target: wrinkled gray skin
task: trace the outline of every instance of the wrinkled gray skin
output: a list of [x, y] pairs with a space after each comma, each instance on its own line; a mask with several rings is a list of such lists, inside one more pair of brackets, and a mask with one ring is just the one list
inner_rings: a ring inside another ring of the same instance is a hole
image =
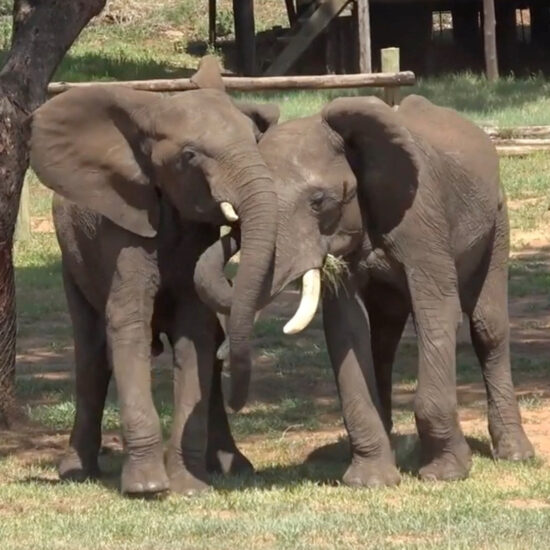
[[[376, 98], [339, 98], [327, 105], [319, 116], [290, 121], [270, 129], [259, 144], [262, 155], [276, 177], [279, 213], [275, 268], [261, 302], [276, 294], [285, 284], [311, 268], [320, 267], [329, 252], [345, 258], [351, 267], [337, 294], [324, 290], [323, 311], [325, 334], [351, 443], [352, 460], [343, 480], [350, 485], [395, 485], [399, 480], [388, 436], [391, 429], [391, 375], [395, 352], [409, 314], [413, 314], [419, 346], [418, 385], [414, 407], [423, 453], [420, 477], [427, 480], [451, 480], [467, 477], [471, 464], [471, 453], [458, 422], [455, 373], [456, 333], [463, 312], [470, 318], [472, 342], [480, 362], [487, 391], [489, 428], [496, 458], [520, 460], [533, 456], [533, 448], [524, 433], [511, 379], [507, 295], [509, 229], [505, 199], [499, 180], [498, 157], [486, 134], [452, 110], [437, 107], [419, 96], [409, 96], [395, 111]], [[209, 296], [209, 303], [222, 311], [231, 299], [230, 289], [220, 283]], [[226, 260], [215, 255], [216, 244], [203, 257], [196, 271], [207, 269], [203, 262], [219, 267]]]
[[[124, 493], [147, 494], [171, 490], [187, 493], [205, 488], [207, 480], [206, 445], [210, 469], [232, 470], [249, 469], [251, 464], [239, 453], [229, 432], [220, 385], [220, 364], [215, 362], [215, 350], [223, 338], [215, 314], [199, 301], [192, 285], [193, 269], [198, 256], [219, 237], [219, 227], [224, 221], [218, 203], [228, 200], [240, 216], [241, 264], [234, 287], [239, 297], [230, 315], [232, 406], [239, 409], [247, 392], [249, 371], [248, 342], [261, 285], [273, 256], [276, 210], [271, 176], [258, 152], [257, 139], [279, 115], [271, 106], [240, 105], [240, 109], [220, 90], [198, 90], [167, 97], [121, 88], [106, 89], [98, 87], [67, 92], [45, 104], [34, 114], [31, 164], [43, 183], [55, 190], [54, 219], [62, 254], [64, 282], [74, 330], [75, 343], [77, 412], [70, 442], [70, 450], [60, 466], [61, 476], [79, 479], [98, 475], [97, 457], [101, 439], [101, 420], [107, 388], [112, 371], [117, 387], [126, 457], [122, 472], [121, 488]], [[174, 422], [165, 469], [161, 428], [151, 395], [151, 346], [158, 348], [160, 332], [167, 335], [174, 350]], [[208, 79], [199, 70], [199, 84], [208, 86]]]

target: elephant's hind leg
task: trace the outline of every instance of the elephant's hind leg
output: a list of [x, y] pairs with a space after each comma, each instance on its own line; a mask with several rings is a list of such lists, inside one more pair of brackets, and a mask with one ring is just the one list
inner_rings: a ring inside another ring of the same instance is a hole
[[472, 342], [481, 366], [488, 399], [488, 420], [490, 433], [496, 458], [512, 460], [524, 460], [534, 456], [534, 450], [523, 429], [511, 375], [508, 305], [508, 289], [507, 248], [498, 246], [499, 238], [503, 236], [497, 232], [497, 246], [492, 255], [488, 271], [481, 287], [480, 293], [470, 314]]
[[76, 414], [70, 438], [70, 449], [59, 464], [59, 474], [61, 478], [79, 481], [97, 477], [100, 473], [98, 465], [98, 455], [101, 443], [101, 424], [105, 400], [111, 373], [108, 364], [106, 353], [105, 327], [103, 321], [86, 300], [70, 276], [64, 268], [63, 273], [65, 291], [73, 326], [75, 359], [76, 399]]
[[398, 291], [387, 286], [373, 282], [369, 284], [367, 289], [363, 294], [371, 325], [371, 331], [372, 351], [378, 391], [384, 425], [389, 434], [392, 429], [392, 372], [395, 355], [400, 340], [410, 311], [410, 305], [408, 299], [402, 296]]

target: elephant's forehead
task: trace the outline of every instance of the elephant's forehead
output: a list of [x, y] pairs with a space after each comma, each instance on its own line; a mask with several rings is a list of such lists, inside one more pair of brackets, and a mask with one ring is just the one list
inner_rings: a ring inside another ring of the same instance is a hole
[[156, 124], [161, 126], [166, 133], [175, 133], [180, 132], [182, 127], [189, 126], [200, 126], [203, 130], [207, 128], [214, 128], [220, 131], [226, 127], [233, 126], [244, 127], [246, 120], [225, 95], [215, 90], [193, 90], [167, 97], [158, 103], [153, 114]]
[[273, 169], [282, 174], [298, 176], [307, 180], [318, 179], [336, 159], [338, 154], [328, 138], [328, 134], [320, 116], [315, 116], [291, 120], [274, 127], [267, 132], [260, 142], [260, 149], [266, 163]]

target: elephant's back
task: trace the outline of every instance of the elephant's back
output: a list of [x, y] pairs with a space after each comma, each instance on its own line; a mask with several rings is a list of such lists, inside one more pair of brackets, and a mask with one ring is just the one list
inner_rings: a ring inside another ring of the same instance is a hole
[[404, 100], [399, 108], [398, 112], [407, 128], [440, 153], [446, 156], [451, 163], [455, 163], [468, 173], [471, 180], [475, 180], [478, 186], [483, 187], [483, 192], [487, 194], [496, 209], [498, 202], [499, 186], [499, 161], [495, 146], [487, 135], [482, 129], [465, 117], [454, 110], [449, 108], [437, 106], [421, 96], [411, 95]]

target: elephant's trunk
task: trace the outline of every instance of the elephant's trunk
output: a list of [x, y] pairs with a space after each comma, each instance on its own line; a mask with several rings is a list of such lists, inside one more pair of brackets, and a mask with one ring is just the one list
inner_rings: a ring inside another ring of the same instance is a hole
[[220, 313], [230, 313], [228, 328], [230, 351], [231, 394], [228, 401], [232, 409], [239, 410], [246, 402], [251, 371], [250, 342], [255, 317], [267, 276], [271, 273], [275, 248], [277, 220], [277, 200], [269, 171], [258, 151], [240, 148], [238, 154], [231, 154], [220, 160], [225, 167], [224, 180], [227, 198], [222, 201], [224, 215], [233, 221], [240, 220], [240, 260], [238, 272], [232, 288], [224, 277], [223, 268], [226, 262], [237, 251], [237, 243], [233, 237], [226, 237], [204, 252], [195, 267], [195, 286], [203, 301]]
[[243, 185], [239, 191], [239, 202], [235, 206], [240, 219], [241, 243], [239, 268], [235, 281], [229, 321], [231, 392], [229, 404], [233, 410], [239, 410], [246, 402], [251, 371], [250, 342], [255, 316], [265, 284], [265, 280], [273, 266], [276, 235], [277, 213], [277, 200], [270, 177], [260, 177]]
[[194, 282], [196, 291], [203, 302], [216, 312], [229, 315], [233, 298], [233, 288], [229, 283], [224, 272], [224, 267], [233, 255], [238, 251], [239, 244], [233, 233], [225, 235], [209, 247], [201, 256], [195, 267], [194, 276]]

